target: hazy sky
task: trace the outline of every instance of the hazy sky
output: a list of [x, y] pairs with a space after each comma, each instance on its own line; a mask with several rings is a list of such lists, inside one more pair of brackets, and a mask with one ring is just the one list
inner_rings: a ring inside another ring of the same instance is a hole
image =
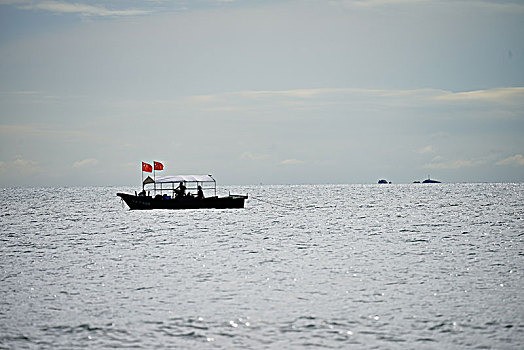
[[396, 183], [409, 183], [430, 176], [446, 182], [524, 181], [524, 1], [441, 0], [257, 0], [192, 0], [82, 1], [0, 0], [0, 186], [113, 185], [140, 185], [140, 161], [162, 161], [166, 167], [163, 175], [212, 173], [220, 184], [341, 183], [375, 183], [380, 177]]

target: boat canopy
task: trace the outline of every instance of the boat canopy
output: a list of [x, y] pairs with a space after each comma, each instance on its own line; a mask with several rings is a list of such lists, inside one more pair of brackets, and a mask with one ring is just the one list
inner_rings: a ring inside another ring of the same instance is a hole
[[177, 175], [173, 176], [166, 176], [158, 177], [153, 181], [158, 184], [167, 183], [193, 182], [215, 182], [215, 181], [211, 175]]

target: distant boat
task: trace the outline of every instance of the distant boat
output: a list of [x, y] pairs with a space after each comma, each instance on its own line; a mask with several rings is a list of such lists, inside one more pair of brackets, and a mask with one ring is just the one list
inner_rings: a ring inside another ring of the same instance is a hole
[[391, 184], [391, 182], [386, 181], [388, 180], [382, 179], [378, 181], [378, 184], [389, 184], [387, 183]]
[[441, 183], [440, 181], [431, 179], [428, 177], [429, 178], [425, 180], [421, 183]]

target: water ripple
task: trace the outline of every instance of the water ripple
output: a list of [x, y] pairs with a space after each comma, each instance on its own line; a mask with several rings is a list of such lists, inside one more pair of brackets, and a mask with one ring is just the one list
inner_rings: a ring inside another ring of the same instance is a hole
[[[115, 193], [135, 189], [110, 188], [0, 189], [3, 207], [0, 218], [0, 348], [191, 348], [208, 349], [259, 348], [263, 349], [344, 348], [517, 348], [524, 342], [523, 305], [524, 255], [523, 250], [524, 184], [442, 184], [437, 186], [405, 185], [248, 186], [231, 188], [232, 192], [247, 193], [264, 201], [248, 200], [245, 210], [129, 211], [121, 207]], [[29, 196], [37, 190], [40, 196]]]

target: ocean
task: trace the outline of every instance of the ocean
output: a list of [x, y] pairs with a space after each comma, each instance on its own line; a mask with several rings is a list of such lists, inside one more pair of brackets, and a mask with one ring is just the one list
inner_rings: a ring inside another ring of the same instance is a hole
[[249, 194], [245, 209], [167, 211], [130, 211], [115, 194], [119, 192], [134, 192], [137, 188], [109, 187], [75, 188], [25, 188], [1, 189], [0, 238], [0, 349], [102, 349], [111, 348], [154, 349], [522, 349], [524, 339], [524, 184], [477, 184], [295, 185], [219, 186], [218, 194]]

